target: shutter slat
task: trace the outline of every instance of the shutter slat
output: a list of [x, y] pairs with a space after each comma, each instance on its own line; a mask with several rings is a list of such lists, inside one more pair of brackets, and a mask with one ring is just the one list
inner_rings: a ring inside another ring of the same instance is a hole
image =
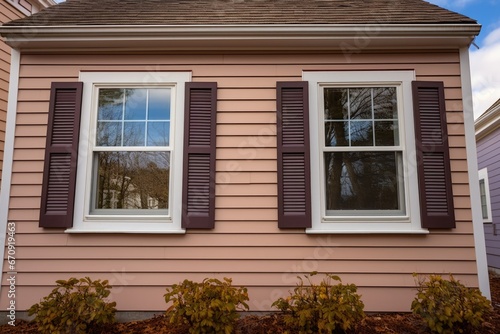
[[40, 216], [39, 227], [50, 228], [67, 228], [72, 227], [76, 180], [76, 170], [78, 154], [78, 146], [83, 83], [79, 82], [72, 83], [52, 83], [51, 90], [46, 147]]
[[75, 90], [56, 90], [55, 95], [55, 108], [58, 112], [54, 114], [52, 125], [52, 145], [71, 145], [73, 138], [73, 132], [75, 119], [74, 114], [75, 103], [77, 91]]
[[205, 154], [203, 155], [193, 155], [188, 156], [188, 185], [187, 214], [198, 213], [208, 213], [210, 209], [209, 192], [209, 184], [205, 181], [210, 179], [210, 155]]
[[58, 212], [63, 213], [68, 211], [68, 203], [67, 199], [69, 195], [71, 173], [69, 171], [71, 167], [71, 154], [53, 154], [49, 160], [49, 172], [48, 189], [46, 203], [46, 213], [56, 213]]
[[424, 82], [414, 81], [413, 86], [413, 91], [417, 153], [417, 165], [419, 181], [422, 228], [454, 228], [455, 224], [449, 152], [449, 148], [447, 140], [446, 115], [444, 103], [444, 87], [442, 82]]
[[214, 227], [215, 213], [215, 148], [217, 83], [197, 83], [192, 82], [186, 84], [186, 88], [184, 148], [184, 162], [182, 224], [182, 228], [199, 228], [208, 229]]
[[209, 130], [211, 129], [212, 107], [211, 101], [212, 97], [212, 93], [210, 89], [200, 89], [196, 90], [192, 90], [190, 94], [189, 132], [189, 146], [210, 146], [212, 133]]
[[311, 208], [309, 152], [308, 91], [307, 82], [277, 82], [277, 114], [278, 142], [277, 146], [278, 156], [278, 228], [311, 228]]

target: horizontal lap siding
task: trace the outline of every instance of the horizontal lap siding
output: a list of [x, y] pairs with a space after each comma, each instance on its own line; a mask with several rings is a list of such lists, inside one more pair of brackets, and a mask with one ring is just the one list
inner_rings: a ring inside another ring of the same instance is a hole
[[[487, 168], [490, 192], [492, 215], [492, 224], [485, 224], [486, 249], [488, 265], [495, 268], [500, 269], [500, 159], [498, 156], [498, 149], [500, 146], [500, 127], [477, 142], [478, 165], [479, 169]], [[497, 225], [495, 231], [493, 224]]]
[[[341, 54], [295, 55], [267, 55], [87, 56], [59, 56], [28, 55], [22, 57], [18, 113], [9, 219], [17, 221], [18, 289], [25, 292], [20, 294], [18, 310], [28, 307], [51, 289], [56, 279], [88, 275], [94, 278], [108, 278], [115, 287], [112, 295], [121, 310], [161, 310], [165, 308], [163, 298], [164, 288], [185, 278], [199, 280], [208, 277], [232, 277], [235, 284], [249, 286], [252, 310], [269, 310], [272, 302], [294, 286], [297, 275], [314, 271], [338, 273], [345, 282], [355, 283], [359, 286], [368, 311], [408, 311], [413, 293], [413, 273], [452, 272], [472, 286], [477, 286], [474, 246], [472, 232], [461, 96], [458, 53], [437, 53], [430, 55], [402, 53], [398, 54], [351, 55], [349, 61]], [[416, 70], [418, 80], [444, 80], [448, 115], [457, 225], [455, 231], [437, 230], [428, 235], [306, 235], [300, 230], [280, 231], [277, 227], [276, 111], [275, 89], [277, 81], [300, 81], [304, 70], [349, 70], [370, 69]], [[74, 235], [56, 231], [43, 231], [38, 228], [46, 122], [51, 81], [78, 81], [79, 71], [100, 71], [192, 71], [194, 81], [217, 81], [218, 87], [216, 190], [216, 223], [213, 231], [189, 231], [187, 235]], [[3, 288], [0, 307], [7, 301]]]
[[[3, 161], [5, 145], [5, 140], [6, 122], [7, 108], [8, 92], [10, 71], [11, 55], [11, 48], [5, 43], [3, 39], [0, 39], [0, 182], [1, 182], [3, 166]], [[23, 15], [5, 0], [0, 0], [0, 23], [2, 24], [25, 16]]]

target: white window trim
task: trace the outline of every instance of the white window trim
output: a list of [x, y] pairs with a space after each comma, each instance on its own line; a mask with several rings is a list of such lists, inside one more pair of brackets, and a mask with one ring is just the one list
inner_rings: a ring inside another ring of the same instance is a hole
[[33, 5], [31, 3], [27, 3], [32, 6], [31, 11], [30, 9], [25, 7], [20, 4], [19, 0], [7, 0], [8, 4], [9, 3], [18, 10], [22, 13], [27, 16], [29, 16], [35, 13], [34, 9], [35, 9]]
[[[478, 171], [478, 175], [479, 181], [484, 180], [485, 192], [486, 197], [487, 213], [487, 218], [483, 218], [483, 223], [493, 223], [492, 218], [491, 201], [489, 185], [488, 171], [487, 168], [484, 168]], [[481, 218], [482, 216], [482, 204], [480, 200], [481, 206]]]
[[[401, 233], [428, 234], [428, 230], [421, 227], [418, 180], [416, 164], [416, 151], [413, 113], [412, 90], [411, 84], [415, 77], [414, 71], [312, 71], [303, 73], [303, 80], [309, 82], [309, 109], [311, 156], [311, 177], [312, 227], [305, 231], [311, 234], [334, 233], [365, 234], [370, 233], [379, 233], [394, 234]], [[381, 216], [353, 217], [347, 216], [334, 218], [325, 216], [325, 198], [323, 161], [321, 120], [320, 116], [323, 86], [342, 85], [398, 85], [398, 110], [403, 110], [399, 114], [401, 137], [400, 145], [404, 147], [403, 154], [405, 182], [405, 195], [406, 215], [397, 217], [391, 216]]]
[[[181, 226], [182, 208], [183, 145], [185, 83], [191, 81], [191, 72], [80, 72], [80, 79], [84, 84], [82, 102], [82, 111], [80, 131], [78, 163], [73, 227], [65, 231], [69, 233], [176, 233], [181, 234], [186, 232]], [[90, 200], [93, 149], [92, 144], [95, 137], [95, 124], [98, 87], [107, 85], [154, 86], [167, 86], [172, 88], [172, 97], [174, 109], [171, 118], [171, 137], [174, 141], [174, 149], [171, 156], [170, 192], [173, 196], [169, 210], [169, 216], [138, 215], [134, 216], [114, 215], [89, 215]]]

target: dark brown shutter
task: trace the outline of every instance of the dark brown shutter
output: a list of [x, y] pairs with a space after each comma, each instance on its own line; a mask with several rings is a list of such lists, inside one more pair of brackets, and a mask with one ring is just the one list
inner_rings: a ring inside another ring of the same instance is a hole
[[444, 87], [442, 82], [427, 82], [413, 81], [413, 93], [416, 135], [417, 159], [422, 227], [427, 228], [455, 228], [455, 221], [451, 177], [446, 115], [444, 93]]
[[308, 82], [277, 82], [277, 128], [278, 176], [278, 228], [306, 228], [311, 227], [311, 204], [310, 181], [310, 157], [309, 134]]
[[65, 228], [72, 227], [76, 180], [78, 149], [83, 82], [63, 83], [52, 83], [49, 111], [44, 168], [40, 217], [40, 227], [51, 228]]
[[210, 83], [191, 82], [186, 84], [185, 105], [184, 162], [182, 224], [182, 228], [192, 228], [209, 229], [214, 227], [215, 213], [215, 155], [216, 149], [215, 145], [216, 121], [217, 83]]

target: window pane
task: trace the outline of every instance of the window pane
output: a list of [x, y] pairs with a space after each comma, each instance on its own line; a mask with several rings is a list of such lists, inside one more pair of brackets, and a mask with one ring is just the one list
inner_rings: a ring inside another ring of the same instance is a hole
[[97, 146], [119, 146], [126, 147], [149, 146], [169, 146], [170, 133], [171, 93], [171, 88], [129, 88], [125, 89], [99, 89], [99, 111], [97, 129]]
[[147, 89], [125, 89], [126, 94], [125, 115], [124, 120], [146, 120], [147, 91]]
[[342, 88], [341, 89], [335, 88], [324, 88], [324, 120], [345, 120], [349, 119], [348, 112], [348, 89]]
[[99, 121], [97, 125], [97, 146], [122, 146], [122, 122], [118, 121], [119, 122], [113, 121]]
[[325, 146], [349, 146], [349, 133], [348, 122], [338, 121], [326, 121], [325, 124]]
[[129, 210], [139, 210], [143, 213], [155, 213], [155, 210], [168, 209], [169, 190], [170, 156], [169, 152], [96, 152], [95, 157], [96, 161], [94, 175], [95, 192], [93, 197], [94, 209], [103, 209], [98, 213], [107, 214], [127, 214]]
[[121, 120], [123, 117], [123, 113], [124, 89], [99, 89], [98, 114], [98, 120]]
[[364, 88], [324, 88], [324, 95], [325, 147], [353, 146], [399, 146], [399, 132], [396, 87], [366, 87]]
[[350, 104], [350, 119], [372, 119], [372, 103], [371, 88], [349, 88]]
[[398, 121], [375, 121], [375, 140], [376, 146], [399, 146], [399, 140]]
[[482, 215], [483, 219], [488, 219], [488, 214], [487, 199], [486, 192], [485, 183], [484, 179], [480, 179], [482, 180], [479, 180], [480, 193], [481, 207], [482, 211]]
[[148, 120], [170, 120], [171, 89], [149, 89], [149, 101]]
[[351, 146], [373, 146], [373, 125], [372, 121], [350, 121], [351, 131]]
[[325, 165], [326, 197], [326, 210], [347, 210], [354, 211], [354, 213], [338, 213], [342, 214], [364, 214], [360, 211], [367, 210], [374, 211], [379, 210], [404, 211], [404, 205], [402, 199], [403, 188], [402, 184], [403, 176], [400, 171], [401, 158], [399, 152], [335, 152], [335, 153], [324, 153]]
[[145, 146], [145, 122], [124, 122], [124, 141], [123, 146]]
[[148, 131], [147, 146], [169, 146], [169, 140], [170, 132], [169, 134], [170, 126], [170, 122], [148, 122]]
[[398, 119], [397, 110], [397, 104], [396, 87], [380, 87], [378, 88], [373, 88], [373, 95], [374, 115], [375, 119]]

